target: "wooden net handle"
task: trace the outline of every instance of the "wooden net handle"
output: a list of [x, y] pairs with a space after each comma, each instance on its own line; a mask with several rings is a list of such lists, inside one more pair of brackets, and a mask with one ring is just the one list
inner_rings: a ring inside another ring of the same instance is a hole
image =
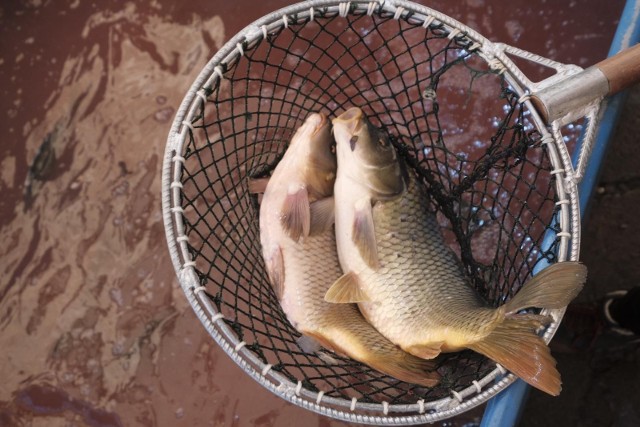
[[604, 60], [594, 66], [599, 68], [605, 76], [609, 82], [609, 95], [614, 94], [640, 81], [640, 43], [623, 51], [620, 53]]

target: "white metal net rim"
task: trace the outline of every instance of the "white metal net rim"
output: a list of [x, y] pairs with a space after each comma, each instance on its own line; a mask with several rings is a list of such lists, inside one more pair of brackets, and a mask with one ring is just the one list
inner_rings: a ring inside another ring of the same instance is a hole
[[[556, 191], [559, 208], [558, 220], [560, 231], [557, 235], [560, 239], [558, 261], [577, 260], [579, 255], [580, 223], [577, 186], [580, 176], [575, 174], [570, 155], [563, 139], [560, 122], [553, 123], [549, 131], [529, 100], [529, 93], [553, 80], [580, 71], [579, 67], [563, 65], [506, 45], [491, 42], [473, 30], [455, 20], [432, 9], [406, 1], [357, 1], [315, 0], [293, 5], [267, 15], [242, 30], [224, 45], [202, 70], [183, 99], [169, 133], [163, 164], [162, 181], [162, 201], [165, 230], [171, 258], [182, 288], [196, 314], [212, 337], [239, 366], [259, 383], [275, 394], [301, 407], [338, 419], [367, 424], [404, 425], [433, 422], [457, 415], [485, 402], [512, 383], [517, 378], [498, 365], [492, 372], [462, 391], [451, 390], [451, 396], [431, 402], [417, 401], [413, 404], [366, 403], [336, 398], [304, 389], [265, 364], [239, 340], [207, 298], [198, 295], [202, 291], [194, 269], [195, 263], [188, 251], [181, 206], [183, 151], [191, 120], [204, 106], [206, 96], [202, 88], [224, 78], [220, 64], [232, 65], [244, 55], [244, 49], [253, 47], [270, 33], [288, 26], [290, 22], [312, 20], [319, 8], [339, 15], [338, 19], [356, 11], [370, 14], [382, 11], [393, 14], [394, 19], [407, 20], [410, 13], [411, 22], [422, 21], [425, 28], [435, 24], [442, 24], [451, 37], [465, 31], [467, 39], [473, 41], [478, 53], [493, 68], [503, 73], [507, 81], [531, 113], [532, 118], [546, 145], [556, 179]], [[556, 69], [559, 74], [543, 82], [533, 84], [512, 62], [507, 53]], [[592, 105], [581, 115], [587, 118], [586, 141], [595, 129], [598, 105]], [[545, 330], [544, 339], [548, 344], [555, 332], [565, 310], [550, 310], [555, 321]], [[358, 414], [356, 410], [383, 414], [379, 416]], [[393, 413], [411, 413], [419, 415], [389, 415]]]

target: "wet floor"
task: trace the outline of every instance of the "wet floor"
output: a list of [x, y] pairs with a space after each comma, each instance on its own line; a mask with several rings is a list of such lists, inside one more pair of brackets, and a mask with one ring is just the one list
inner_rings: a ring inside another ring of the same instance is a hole
[[[0, 131], [3, 137], [0, 147], [0, 228], [0, 349], [0, 425], [93, 426], [142, 425], [146, 426], [207, 425], [268, 426], [307, 425], [336, 426], [344, 424], [312, 414], [276, 398], [240, 371], [214, 343], [194, 315], [178, 285], [167, 253], [160, 208], [160, 164], [167, 134], [176, 109], [199, 70], [225, 41], [253, 20], [287, 3], [279, 0], [255, 4], [245, 0], [232, 2], [194, 1], [180, 5], [167, 1], [107, 2], [31, 0], [0, 5]], [[542, 1], [470, 0], [454, 4], [444, 1], [423, 2], [473, 27], [492, 40], [501, 41], [565, 62], [588, 66], [606, 55], [623, 2]], [[457, 425], [478, 416], [478, 412], [457, 420]]]

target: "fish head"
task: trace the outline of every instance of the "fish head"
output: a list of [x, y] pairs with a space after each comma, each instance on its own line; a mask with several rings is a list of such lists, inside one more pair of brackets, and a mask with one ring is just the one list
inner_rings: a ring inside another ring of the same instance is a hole
[[352, 107], [332, 120], [335, 139], [338, 162], [351, 177], [367, 187], [374, 197], [382, 198], [395, 196], [403, 192], [405, 188], [405, 171], [395, 148], [391, 143], [387, 134], [373, 126], [365, 116], [360, 108]]
[[291, 147], [298, 151], [300, 158], [304, 160], [304, 180], [316, 198], [332, 195], [336, 175], [337, 163], [335, 151], [335, 143], [331, 129], [331, 123], [323, 113], [311, 113], [291, 140]]

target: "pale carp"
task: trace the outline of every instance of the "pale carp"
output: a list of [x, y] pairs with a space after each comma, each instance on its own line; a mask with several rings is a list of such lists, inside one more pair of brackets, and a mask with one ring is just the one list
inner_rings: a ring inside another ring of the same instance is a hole
[[438, 383], [439, 375], [434, 370], [434, 363], [418, 358], [403, 351], [381, 335], [366, 321], [355, 304], [335, 305], [324, 301], [324, 296], [329, 287], [342, 273], [337, 256], [333, 223], [333, 189], [336, 173], [336, 163], [330, 122], [322, 114], [311, 114], [295, 133], [286, 152], [267, 182], [260, 208], [260, 237], [267, 273], [289, 322], [301, 333], [311, 338], [326, 348], [359, 361], [381, 372], [403, 381], [430, 387]]
[[456, 255], [446, 244], [428, 199], [427, 188], [410, 173], [387, 136], [369, 122], [359, 108], [351, 108], [333, 120], [338, 166], [335, 187], [335, 227], [339, 259], [344, 273], [324, 296], [327, 301], [337, 303], [357, 303], [367, 320], [383, 335], [406, 351], [421, 358], [430, 359], [442, 353], [470, 349], [489, 357], [533, 386], [553, 395], [560, 393], [560, 377], [547, 345], [536, 332], [552, 320], [547, 316], [518, 313], [527, 308], [563, 308], [578, 294], [586, 279], [586, 268], [578, 262], [555, 263], [530, 279], [511, 300], [497, 308], [489, 307], [471, 286]]

